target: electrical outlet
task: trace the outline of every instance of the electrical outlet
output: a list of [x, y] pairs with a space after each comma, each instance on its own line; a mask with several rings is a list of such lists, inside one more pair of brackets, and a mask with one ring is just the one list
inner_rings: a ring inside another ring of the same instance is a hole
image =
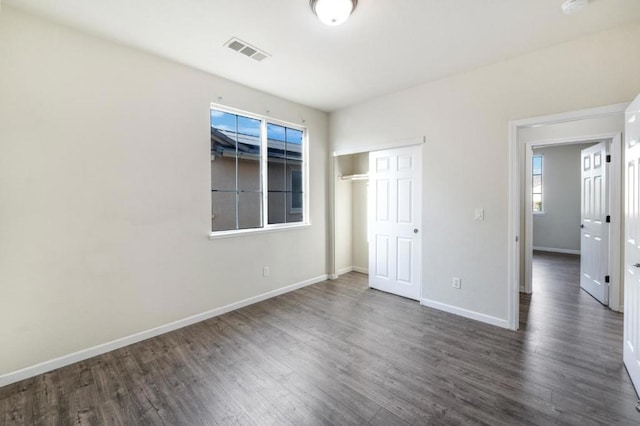
[[264, 277], [268, 277], [270, 274], [270, 268], [268, 266], [264, 266], [263, 269], [263, 275]]
[[461, 289], [461, 278], [457, 277], [454, 277], [453, 280], [452, 286], [457, 289]]

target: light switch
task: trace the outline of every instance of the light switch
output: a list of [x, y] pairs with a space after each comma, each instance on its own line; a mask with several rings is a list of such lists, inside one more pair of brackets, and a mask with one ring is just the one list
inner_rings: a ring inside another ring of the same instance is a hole
[[475, 211], [475, 220], [484, 220], [484, 209], [482, 208], [476, 208]]

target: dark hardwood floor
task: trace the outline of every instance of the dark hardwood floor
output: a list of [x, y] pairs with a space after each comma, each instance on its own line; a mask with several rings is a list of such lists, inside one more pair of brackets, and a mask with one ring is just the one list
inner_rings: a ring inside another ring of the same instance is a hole
[[640, 414], [635, 410], [636, 396], [622, 363], [622, 315], [610, 311], [579, 289], [577, 256], [535, 254], [534, 295], [521, 297], [521, 329], [516, 333], [424, 307], [415, 302], [367, 288], [367, 276], [352, 272], [337, 280], [324, 282], [164, 335], [0, 389], [0, 424], [158, 424], [181, 425], [249, 424], [373, 424], [377, 425], [430, 424], [545, 425], [640, 424]]

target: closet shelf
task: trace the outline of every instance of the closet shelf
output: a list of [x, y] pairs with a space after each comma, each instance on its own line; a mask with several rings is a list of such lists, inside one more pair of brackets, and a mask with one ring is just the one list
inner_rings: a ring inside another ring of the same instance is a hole
[[340, 176], [340, 179], [345, 180], [367, 180], [369, 179], [369, 175], [367, 174], [353, 174], [351, 175], [346, 175]]

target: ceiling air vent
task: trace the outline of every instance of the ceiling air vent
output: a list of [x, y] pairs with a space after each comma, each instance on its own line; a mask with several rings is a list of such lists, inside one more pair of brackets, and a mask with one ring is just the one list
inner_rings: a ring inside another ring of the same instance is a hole
[[223, 45], [231, 49], [255, 60], [260, 62], [270, 56], [269, 54], [245, 42], [234, 37]]

